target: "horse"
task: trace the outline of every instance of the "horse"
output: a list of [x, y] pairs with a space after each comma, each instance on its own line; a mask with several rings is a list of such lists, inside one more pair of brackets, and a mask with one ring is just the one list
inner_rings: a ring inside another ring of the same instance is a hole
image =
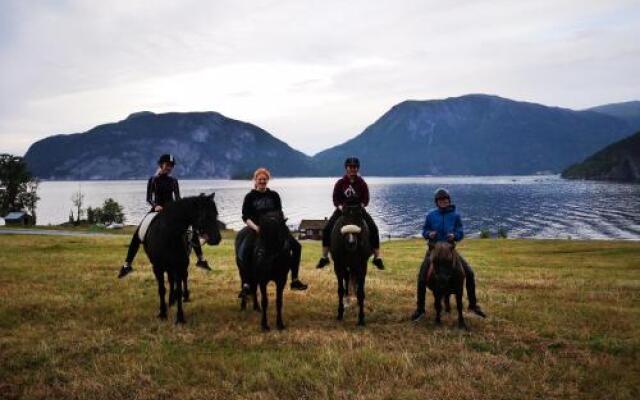
[[334, 270], [338, 284], [338, 305], [337, 320], [342, 321], [344, 317], [344, 296], [350, 292], [349, 288], [356, 293], [359, 309], [357, 326], [365, 326], [364, 304], [365, 294], [365, 282], [368, 260], [372, 253], [369, 237], [369, 229], [363, 218], [363, 209], [361, 205], [348, 205], [343, 208], [342, 216], [337, 221], [331, 233], [331, 244], [330, 249], [334, 264]]
[[157, 215], [149, 225], [144, 242], [144, 249], [153, 267], [153, 271], [158, 285], [158, 292], [160, 300], [160, 311], [158, 315], [160, 319], [167, 319], [167, 306], [165, 302], [165, 295], [164, 274], [167, 274], [170, 288], [169, 307], [177, 301], [177, 307], [176, 324], [182, 324], [186, 322], [183, 311], [183, 282], [186, 283], [189, 260], [190, 240], [186, 232], [190, 226], [208, 245], [219, 245], [221, 238], [217, 220], [218, 213], [214, 198], [216, 193], [212, 194], [184, 198], [168, 204], [162, 212]]
[[460, 261], [460, 257], [455, 249], [455, 245], [447, 242], [438, 242], [433, 245], [430, 245], [429, 258], [425, 260], [429, 265], [426, 279], [427, 287], [433, 292], [436, 314], [435, 323], [441, 325], [442, 300], [445, 300], [447, 311], [450, 309], [449, 302], [449, 294], [455, 294], [458, 315], [458, 327], [461, 329], [468, 329], [464, 320], [463, 313], [463, 304], [462, 300], [465, 275], [463, 268]]
[[[248, 238], [246, 234], [235, 242], [236, 260], [243, 284], [249, 284], [254, 301], [254, 310], [262, 310], [261, 328], [264, 332], [270, 330], [267, 317], [268, 299], [267, 286], [269, 282], [274, 281], [276, 286], [277, 330], [285, 329], [282, 317], [283, 293], [292, 262], [291, 249], [289, 243], [290, 233], [286, 225], [286, 221], [280, 211], [266, 213], [259, 218], [260, 231], [254, 243], [241, 243]], [[245, 309], [247, 293], [245, 289], [241, 293], [241, 309]], [[259, 286], [261, 297], [261, 308], [257, 304], [257, 290]], [[253, 248], [245, 248], [246, 245]]]

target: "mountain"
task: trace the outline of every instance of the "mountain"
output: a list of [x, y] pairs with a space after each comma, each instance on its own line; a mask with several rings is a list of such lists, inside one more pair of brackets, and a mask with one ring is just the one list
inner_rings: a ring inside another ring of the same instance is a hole
[[640, 101], [631, 101], [627, 102], [615, 103], [594, 107], [587, 110], [593, 111], [619, 118], [627, 121], [633, 130], [634, 131], [640, 130]]
[[578, 179], [601, 180], [640, 183], [640, 131], [629, 137], [610, 145], [589, 157], [581, 163], [573, 165], [565, 170], [562, 174], [562, 177], [570, 179]]
[[265, 166], [278, 176], [315, 175], [315, 169], [309, 156], [295, 150], [257, 126], [228, 118], [216, 112], [203, 112], [155, 114], [150, 112], [139, 112], [131, 115], [123, 121], [98, 126], [84, 133], [50, 136], [31, 145], [24, 157], [35, 176], [46, 179], [74, 180], [95, 179], [123, 179], [146, 178], [155, 171], [157, 158], [164, 153], [173, 153], [177, 161], [175, 175], [181, 178], [222, 178], [247, 177], [256, 167]]
[[437, 174], [488, 175], [515, 174], [531, 174], [539, 172], [559, 172], [597, 150], [631, 133], [629, 125], [618, 118], [591, 111], [577, 111], [512, 100], [490, 95], [474, 94], [460, 97], [425, 101], [405, 101], [395, 106], [357, 136], [342, 144], [318, 153], [314, 158], [324, 173], [341, 174], [343, 159], [354, 154], [362, 159], [362, 174], [386, 176]]

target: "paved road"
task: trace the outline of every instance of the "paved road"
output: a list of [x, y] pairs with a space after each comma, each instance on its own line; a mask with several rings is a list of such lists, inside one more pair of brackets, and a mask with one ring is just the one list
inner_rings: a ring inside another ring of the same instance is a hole
[[0, 228], [0, 234], [29, 235], [40, 235], [63, 236], [98, 237], [112, 237], [115, 235], [110, 234], [95, 232], [83, 232], [73, 231], [55, 230], [33, 229], [12, 229]]

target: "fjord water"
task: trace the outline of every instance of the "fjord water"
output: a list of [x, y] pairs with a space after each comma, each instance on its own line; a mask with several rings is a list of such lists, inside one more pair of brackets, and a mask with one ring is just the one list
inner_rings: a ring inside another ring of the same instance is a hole
[[[488, 230], [494, 234], [500, 229], [506, 230], [509, 237], [596, 239], [640, 239], [640, 185], [564, 180], [556, 176], [502, 176], [498, 177], [416, 177], [396, 178], [366, 177], [371, 193], [369, 211], [378, 222], [382, 236], [405, 237], [419, 234], [426, 210], [433, 208], [433, 193], [439, 186], [451, 190], [454, 202], [462, 216], [466, 233], [476, 237], [481, 230]], [[84, 193], [86, 206], [98, 206], [110, 196], [124, 206], [127, 224], [137, 224], [149, 208], [145, 201], [147, 181], [48, 181], [41, 183], [39, 190], [40, 200], [37, 211], [39, 225], [56, 224], [66, 221], [72, 208], [71, 195], [79, 189]], [[280, 193], [289, 225], [297, 226], [301, 219], [321, 219], [330, 215], [333, 209], [331, 198], [335, 178], [275, 178], [269, 186]], [[242, 228], [241, 209], [244, 196], [253, 185], [248, 181], [218, 180], [180, 180], [181, 196], [188, 196], [215, 191], [221, 220], [234, 229]]]

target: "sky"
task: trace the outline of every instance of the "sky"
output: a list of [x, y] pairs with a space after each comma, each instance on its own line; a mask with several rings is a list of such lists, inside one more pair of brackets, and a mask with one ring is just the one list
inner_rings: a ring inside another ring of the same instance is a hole
[[562, 1], [460, 1], [398, 0], [388, 1], [294, 0], [264, 1], [128, 0], [90, 1], [0, 0], [0, 151], [23, 155], [33, 142], [51, 135], [83, 132], [99, 124], [118, 121], [137, 111], [217, 111], [228, 117], [254, 123], [295, 148], [311, 155], [356, 136], [394, 105], [407, 99], [424, 100], [482, 93], [576, 109], [640, 98], [640, 1]]

